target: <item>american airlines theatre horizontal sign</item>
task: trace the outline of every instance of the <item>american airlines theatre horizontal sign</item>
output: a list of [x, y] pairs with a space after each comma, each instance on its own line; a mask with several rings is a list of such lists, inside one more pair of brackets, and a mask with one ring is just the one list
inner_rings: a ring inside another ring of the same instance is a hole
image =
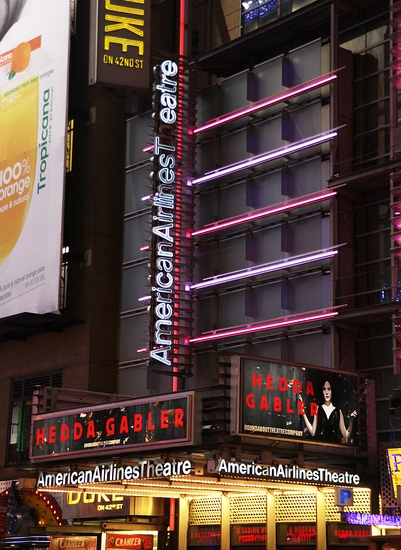
[[281, 438], [303, 440], [319, 443], [358, 446], [357, 413], [357, 376], [349, 373], [270, 361], [242, 357], [239, 364], [239, 402], [236, 433], [243, 436]]
[[86, 456], [91, 453], [108, 454], [168, 445], [169, 447], [195, 444], [196, 435], [201, 433], [194, 425], [194, 417], [200, 418], [200, 414], [194, 414], [195, 406], [199, 401], [195, 392], [187, 392], [153, 398], [133, 400], [103, 405], [34, 416], [32, 422], [31, 461], [41, 461], [73, 456]]

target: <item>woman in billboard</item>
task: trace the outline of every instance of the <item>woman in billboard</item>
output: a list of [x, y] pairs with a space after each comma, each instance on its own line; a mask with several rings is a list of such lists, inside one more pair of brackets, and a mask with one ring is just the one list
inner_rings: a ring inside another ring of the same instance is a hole
[[343, 412], [332, 403], [332, 385], [329, 379], [325, 379], [322, 390], [324, 403], [318, 406], [316, 414], [311, 423], [305, 413], [302, 414], [306, 427], [311, 436], [317, 440], [334, 443], [352, 444], [351, 437], [355, 419], [357, 415], [356, 410], [351, 413], [348, 427], [346, 429]]

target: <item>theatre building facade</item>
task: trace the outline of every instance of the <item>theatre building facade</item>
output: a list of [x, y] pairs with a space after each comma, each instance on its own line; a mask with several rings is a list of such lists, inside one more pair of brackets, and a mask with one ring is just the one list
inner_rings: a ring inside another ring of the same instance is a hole
[[120, 397], [117, 402], [63, 410], [63, 389], [57, 390], [56, 410], [45, 413], [46, 390], [36, 391], [30, 450], [31, 470], [13, 489], [23, 495], [28, 489], [59, 503], [58, 523], [42, 526], [41, 533], [49, 538], [50, 548], [131, 549], [193, 548], [254, 549], [301, 547], [316, 549], [355, 547], [367, 549], [371, 536], [384, 533], [380, 514], [374, 452], [375, 439], [362, 420], [375, 415], [370, 381], [350, 373], [330, 371], [330, 382], [337, 396], [336, 409], [343, 420], [331, 423], [330, 429], [319, 421], [316, 433], [308, 430], [322, 403], [322, 388], [327, 378], [327, 371], [304, 365], [290, 364], [241, 356], [222, 356], [220, 384], [194, 391], [182, 391], [139, 399]]

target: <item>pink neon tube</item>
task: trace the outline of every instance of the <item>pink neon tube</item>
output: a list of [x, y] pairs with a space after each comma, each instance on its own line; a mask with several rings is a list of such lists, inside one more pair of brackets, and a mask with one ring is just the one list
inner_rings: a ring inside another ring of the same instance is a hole
[[280, 318], [265, 322], [261, 324], [251, 324], [234, 327], [231, 329], [221, 329], [221, 331], [215, 331], [208, 333], [206, 333], [202, 336], [189, 339], [189, 342], [192, 344], [216, 340], [257, 332], [294, 325], [309, 323], [315, 321], [321, 321], [331, 319], [338, 315], [338, 312], [331, 309], [317, 311], [315, 312], [306, 313], [302, 316], [297, 316], [297, 315]]
[[318, 261], [331, 258], [338, 254], [338, 250], [332, 248], [330, 249], [324, 249], [307, 254], [290, 257], [283, 260], [276, 261], [271, 263], [257, 266], [229, 273], [219, 275], [206, 279], [200, 283], [192, 284], [190, 287], [191, 290], [205, 288], [219, 285], [227, 282], [239, 280], [263, 274], [269, 273]]
[[333, 188], [317, 192], [294, 199], [291, 199], [282, 203], [278, 203], [269, 207], [256, 210], [237, 216], [209, 224], [198, 230], [192, 231], [192, 236], [199, 236], [242, 224], [273, 215], [291, 210], [300, 207], [309, 205], [329, 199], [337, 194], [336, 188]]
[[261, 154], [227, 166], [218, 169], [207, 173], [203, 176], [196, 178], [188, 182], [188, 185], [200, 184], [256, 166], [265, 162], [267, 162], [323, 143], [333, 139], [337, 136], [337, 131], [331, 131], [322, 133], [298, 142], [292, 143], [281, 148]]
[[242, 117], [256, 112], [264, 108], [266, 108], [290, 99], [308, 91], [321, 87], [334, 81], [337, 77], [336, 72], [332, 72], [311, 80], [279, 93], [232, 112], [213, 119], [201, 126], [193, 129], [191, 133], [196, 134], [211, 129]]

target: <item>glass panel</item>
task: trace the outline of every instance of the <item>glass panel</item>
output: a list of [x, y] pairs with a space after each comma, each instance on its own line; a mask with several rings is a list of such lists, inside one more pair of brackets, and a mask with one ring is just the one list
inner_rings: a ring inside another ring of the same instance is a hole
[[149, 294], [148, 275], [149, 271], [147, 261], [146, 263], [123, 269], [122, 276], [122, 287], [121, 310], [123, 312], [129, 311], [143, 307], [143, 303], [137, 301], [138, 299]]
[[389, 123], [389, 99], [384, 101], [379, 101], [369, 105], [356, 109], [354, 117], [355, 134], [361, 134], [375, 129], [379, 126]]
[[218, 296], [218, 328], [222, 328], [229, 327], [241, 324], [244, 322], [245, 301], [245, 291], [243, 290], [236, 292], [232, 292]]
[[367, 104], [379, 100], [379, 99], [389, 95], [390, 82], [389, 79], [388, 71], [372, 75], [362, 80], [356, 81], [354, 91], [357, 104]]
[[198, 335], [205, 331], [209, 331], [211, 326], [215, 326], [213, 312], [213, 303], [216, 298], [206, 297], [199, 297], [195, 303], [195, 313], [194, 334]]
[[324, 364], [323, 357], [323, 341], [322, 334], [320, 332], [313, 334], [307, 334], [302, 336], [302, 338], [288, 338], [288, 349], [289, 351], [288, 360], [299, 363], [302, 363], [310, 365], [316, 365], [320, 367]]
[[233, 77], [225, 79], [221, 84], [221, 106], [222, 110], [221, 114], [224, 114], [240, 108], [248, 104], [247, 97], [247, 73], [243, 72]]
[[124, 222], [124, 242], [123, 261], [124, 263], [142, 258], [143, 254], [139, 249], [148, 243], [144, 240], [149, 233], [149, 213], [144, 213]]
[[256, 98], [260, 100], [283, 91], [284, 87], [281, 85], [282, 77], [282, 63], [283, 57], [279, 57], [270, 61], [257, 66], [254, 69], [254, 74], [256, 82], [256, 88], [255, 92]]
[[127, 368], [120, 368], [119, 373], [119, 393], [123, 395], [128, 395], [134, 397], [142, 397], [148, 395], [149, 393], [146, 386], [147, 376], [146, 372], [147, 368], [145, 364], [140, 366], [134, 366]]
[[226, 218], [242, 214], [248, 210], [246, 207], [246, 183], [242, 182], [241, 184], [229, 186], [220, 190], [220, 204], [224, 207], [221, 209], [224, 213], [224, 218]]
[[315, 217], [303, 219], [289, 224], [289, 246], [291, 255], [297, 255], [321, 249], [322, 247], [322, 233], [321, 216], [315, 216]]
[[329, 306], [332, 304], [322, 304], [322, 277], [320, 273], [304, 277], [296, 278], [289, 280], [289, 288], [288, 290], [290, 298], [290, 305], [291, 313], [299, 313], [319, 309], [323, 307], [323, 305]]
[[276, 283], [255, 287], [252, 290], [252, 301], [253, 307], [252, 316], [254, 322], [280, 317], [284, 314], [281, 303], [280, 282], [274, 282]]
[[283, 147], [285, 144], [282, 137], [282, 117], [278, 117], [256, 125], [254, 128], [254, 154], [260, 154]]
[[143, 348], [148, 348], [149, 344], [149, 331], [148, 333], [149, 321], [148, 315], [146, 312], [140, 314], [122, 318], [120, 322], [121, 323], [120, 340], [120, 346], [119, 361], [122, 363], [138, 359], [146, 359], [145, 354], [138, 352], [138, 349]]
[[236, 238], [232, 238], [228, 240], [220, 242], [219, 247], [219, 262], [218, 273], [224, 273], [247, 268], [248, 264], [245, 259], [245, 252], [246, 240], [244, 235]]
[[253, 252], [252, 256], [253, 262], [257, 265], [275, 261], [281, 259], [283, 255], [281, 248], [281, 226], [275, 226], [275, 227], [263, 229], [254, 233], [253, 238]]
[[7, 457], [8, 464], [14, 464], [24, 462], [28, 462], [29, 458], [30, 422], [31, 424], [32, 410], [32, 400], [15, 401], [12, 405], [9, 443]]
[[149, 157], [149, 153], [144, 153], [143, 148], [151, 144], [153, 140], [153, 122], [151, 118], [151, 114], [150, 112], [132, 119], [127, 122], [126, 160], [126, 166], [130, 166], [148, 159]]
[[125, 214], [133, 213], [138, 210], [142, 210], [147, 206], [141, 199], [145, 196], [151, 194], [151, 186], [149, 178], [150, 172], [150, 165], [139, 169], [130, 171], [126, 174], [125, 187]]

